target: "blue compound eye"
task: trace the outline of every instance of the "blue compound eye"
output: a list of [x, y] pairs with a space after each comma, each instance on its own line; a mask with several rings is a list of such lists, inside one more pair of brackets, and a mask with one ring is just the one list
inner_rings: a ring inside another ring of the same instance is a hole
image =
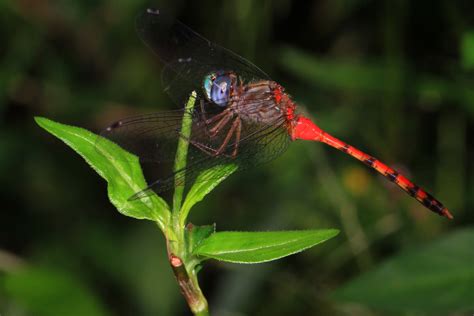
[[232, 78], [227, 74], [211, 74], [206, 76], [204, 80], [204, 88], [207, 98], [219, 106], [225, 107], [229, 100], [231, 92], [233, 88], [232, 86], [233, 82]]

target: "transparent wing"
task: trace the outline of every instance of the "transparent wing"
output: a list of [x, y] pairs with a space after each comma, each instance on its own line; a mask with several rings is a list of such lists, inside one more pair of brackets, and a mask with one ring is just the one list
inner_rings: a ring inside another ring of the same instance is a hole
[[[237, 138], [237, 131], [232, 129], [232, 121], [238, 118], [233, 117], [220, 127], [218, 133], [212, 133], [209, 121], [217, 122], [225, 108], [220, 107], [204, 98], [202, 87], [204, 78], [209, 74], [218, 71], [236, 72], [243, 83], [270, 79], [267, 75], [253, 64], [224, 48], [212, 43], [183, 24], [156, 10], [149, 9], [136, 18], [136, 27], [140, 37], [159, 57], [166, 65], [162, 75], [165, 89], [176, 103], [180, 106], [184, 104], [193, 90], [197, 92], [195, 110], [191, 113], [192, 117], [191, 135], [187, 140], [181, 134], [183, 110], [163, 112], [124, 119], [110, 125], [101, 135], [100, 141], [106, 138], [111, 140], [130, 152], [138, 156], [144, 165], [151, 165], [153, 169], [167, 169], [161, 173], [148, 177], [150, 186], [131, 198], [140, 198], [153, 190], [158, 192], [170, 189], [175, 183], [191, 183], [204, 170], [220, 164], [235, 163], [241, 170], [253, 165], [266, 162], [280, 155], [286, 148], [290, 140], [285, 127], [285, 119], [280, 116], [263, 124], [242, 121]], [[184, 139], [189, 142], [189, 147], [186, 168], [173, 172], [172, 167], [179, 139]], [[250, 98], [246, 104], [246, 110], [248, 115], [258, 112], [261, 102], [268, 99], [268, 95], [260, 95], [256, 98]]]
[[[191, 144], [186, 168], [178, 171], [167, 177], [158, 179], [154, 182], [150, 183], [149, 187], [135, 195], [134, 198], [140, 198], [152, 190], [156, 192], [161, 192], [169, 190], [176, 184], [181, 185], [193, 183], [201, 171], [218, 165], [229, 164], [236, 164], [239, 170], [244, 170], [254, 166], [266, 163], [281, 155], [287, 148], [291, 141], [282, 121], [271, 124], [259, 125], [259, 128], [247, 134], [246, 138], [241, 140], [238, 149], [238, 155], [235, 159], [231, 155], [235, 146], [235, 142], [230, 142], [219, 156], [213, 156], [208, 154], [202, 155], [202, 150]], [[221, 178], [224, 174], [214, 173], [206, 178], [202, 181], [211, 181]], [[213, 145], [215, 150], [222, 140], [218, 141], [212, 140], [211, 148]], [[192, 139], [204, 139], [203, 135], [195, 135]], [[207, 135], [205, 138], [209, 140]]]
[[110, 140], [117, 144], [124, 149], [139, 157], [141, 162], [152, 163], [161, 163], [170, 161], [174, 157], [181, 127], [184, 110], [178, 110], [174, 111], [167, 111], [144, 115], [131, 117], [114, 122], [101, 132], [97, 142], [99, 143], [106, 139]]
[[[197, 111], [192, 112], [192, 129], [190, 138], [185, 140], [189, 142], [187, 162], [186, 168], [173, 172], [172, 168], [178, 142], [180, 138], [184, 139], [180, 132], [184, 110], [162, 112], [129, 118], [115, 122], [102, 132], [99, 142], [106, 138], [139, 157], [146, 170], [151, 168], [151, 176], [147, 176], [150, 184], [144, 191], [136, 194], [131, 198], [140, 198], [147, 195], [149, 191], [162, 192], [171, 189], [175, 183], [181, 184], [194, 182], [200, 172], [217, 165], [232, 163], [236, 164], [240, 170], [259, 164], [267, 162], [281, 155], [286, 149], [290, 141], [289, 136], [284, 126], [284, 119], [280, 118], [266, 124], [255, 124], [243, 123], [242, 137], [237, 144], [235, 137], [224, 148], [220, 154], [214, 155], [210, 152], [202, 149], [206, 148], [216, 151], [222, 144], [231, 126], [230, 121], [218, 135], [211, 136], [205, 122], [208, 117]], [[223, 176], [215, 173], [213, 177], [209, 177], [206, 181]], [[232, 154], [237, 145], [238, 155], [234, 156]]]
[[196, 91], [199, 98], [203, 98], [202, 91], [202, 86], [205, 76], [216, 71], [232, 71], [238, 74], [244, 81], [249, 82], [260, 79], [270, 79], [268, 75], [253, 64], [229, 50], [211, 42], [195, 32], [183, 24], [158, 10], [149, 9], [136, 18], [136, 28], [139, 35], [146, 45], [152, 49], [166, 65], [162, 75], [165, 90], [180, 107], [185, 102], [191, 91]]

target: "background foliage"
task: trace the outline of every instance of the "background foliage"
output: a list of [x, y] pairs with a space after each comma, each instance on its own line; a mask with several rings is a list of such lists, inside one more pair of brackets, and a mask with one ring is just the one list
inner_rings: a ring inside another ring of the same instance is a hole
[[[252, 60], [286, 88], [300, 105], [324, 129], [404, 171], [453, 210], [455, 220], [451, 223], [424, 210], [418, 203], [361, 164], [336, 151], [317, 144], [295, 142], [281, 158], [258, 169], [233, 175], [196, 207], [190, 219], [197, 224], [217, 223], [218, 230], [243, 230], [341, 228], [341, 235], [311, 250], [282, 260], [251, 267], [211, 262], [199, 273], [212, 310], [220, 315], [329, 314], [351, 315], [422, 314], [470, 314], [474, 309], [473, 253], [474, 157], [473, 135], [474, 97], [474, 5], [467, 1], [372, 1], [368, 0], [248, 1], [157, 1], [153, 6], [171, 9], [179, 18], [210, 39]], [[162, 91], [160, 79], [161, 66], [135, 35], [134, 18], [150, 2], [112, 1], [8, 1], [0, 1], [0, 169], [2, 210], [0, 214], [0, 313], [7, 315], [69, 315], [184, 315], [188, 312], [166, 261], [164, 242], [155, 225], [121, 216], [107, 200], [106, 185], [77, 155], [37, 126], [32, 117], [38, 115], [98, 131], [116, 118], [176, 107]]]

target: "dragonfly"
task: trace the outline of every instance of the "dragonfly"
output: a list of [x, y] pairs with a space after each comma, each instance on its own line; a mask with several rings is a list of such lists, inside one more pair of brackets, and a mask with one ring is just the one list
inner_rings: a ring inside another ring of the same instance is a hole
[[[323, 143], [357, 159], [395, 184], [431, 211], [450, 220], [454, 217], [442, 203], [402, 174], [374, 157], [335, 137], [323, 130], [310, 119], [298, 113], [296, 104], [282, 86], [273, 80], [263, 71], [249, 61], [227, 49], [208, 40], [177, 20], [157, 9], [148, 9], [136, 17], [136, 28], [140, 38], [157, 55], [164, 65], [162, 72], [162, 80], [165, 90], [175, 103], [182, 107], [194, 91], [195, 107], [187, 113], [184, 108], [132, 117], [117, 121], [108, 126], [101, 135], [139, 157], [141, 163], [148, 163], [157, 168], [172, 162], [176, 153], [178, 140], [183, 139], [188, 143], [187, 165], [184, 169], [171, 171], [151, 181], [146, 188], [134, 195], [131, 199], [141, 198], [148, 192], [164, 192], [176, 185], [176, 179], [191, 180], [204, 170], [218, 165], [235, 164], [240, 170], [268, 162], [281, 155], [292, 141], [303, 140]], [[186, 137], [181, 133], [184, 114], [190, 115], [190, 136]]]

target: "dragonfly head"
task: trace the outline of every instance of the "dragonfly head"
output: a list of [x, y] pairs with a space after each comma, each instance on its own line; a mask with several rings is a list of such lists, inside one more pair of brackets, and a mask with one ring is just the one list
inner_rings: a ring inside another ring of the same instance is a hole
[[219, 106], [224, 107], [228, 105], [230, 98], [235, 88], [237, 80], [237, 76], [233, 73], [229, 72], [224, 72], [220, 71], [211, 73], [204, 78], [203, 85], [205, 94], [207, 99], [212, 102]]

